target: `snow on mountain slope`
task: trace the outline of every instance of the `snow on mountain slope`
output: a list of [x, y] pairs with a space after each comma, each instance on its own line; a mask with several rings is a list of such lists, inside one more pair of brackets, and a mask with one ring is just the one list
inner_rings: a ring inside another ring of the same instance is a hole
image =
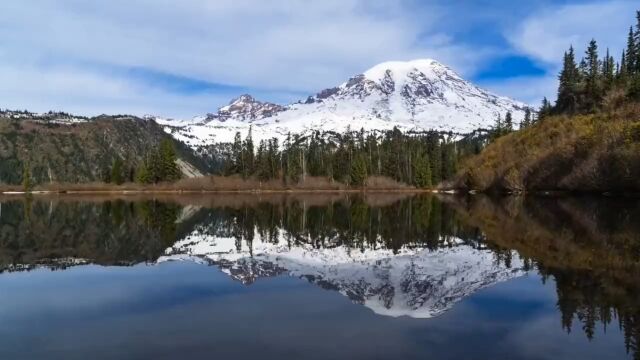
[[308, 244], [289, 246], [282, 233], [277, 243], [262, 241], [258, 232], [250, 244], [233, 238], [220, 238], [196, 231], [166, 250], [166, 255], [160, 258], [158, 262], [191, 260], [200, 263], [204, 261], [216, 266], [233, 278], [248, 285], [260, 278], [286, 274], [305, 279], [323, 288], [340, 292], [354, 302], [365, 306], [378, 314], [388, 316], [407, 316], [417, 318], [428, 318], [436, 316], [452, 308], [455, 303], [481, 289], [525, 274], [522, 261], [514, 251], [511, 267], [498, 263], [491, 251], [475, 249], [458, 241], [451, 243], [451, 247], [445, 247], [435, 250], [405, 247], [394, 253], [391, 249], [376, 248], [357, 249], [341, 246], [318, 248]]
[[326, 89], [304, 101], [285, 106], [259, 101], [248, 95], [243, 95], [213, 114], [186, 122], [158, 119], [168, 132], [192, 147], [222, 142], [231, 142], [238, 131], [245, 137], [251, 125], [255, 141], [275, 137], [282, 139], [289, 134], [301, 134], [316, 130], [342, 132], [346, 130], [385, 130], [397, 127], [403, 130], [437, 130], [467, 133], [479, 128], [489, 128], [499, 115], [503, 117], [511, 110], [515, 124], [523, 120], [526, 104], [498, 96], [480, 88], [463, 79], [451, 69], [430, 58], [404, 62], [384, 62], [334, 88]]

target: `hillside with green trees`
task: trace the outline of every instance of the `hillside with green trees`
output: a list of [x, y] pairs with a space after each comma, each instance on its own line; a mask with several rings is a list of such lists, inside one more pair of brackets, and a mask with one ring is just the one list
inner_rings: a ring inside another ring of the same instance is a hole
[[442, 186], [472, 190], [501, 192], [544, 191], [553, 190], [587, 192], [640, 192], [640, 10], [636, 14], [637, 24], [628, 31], [626, 48], [617, 62], [607, 49], [602, 58], [596, 39], [590, 42], [582, 59], [577, 62], [574, 48], [570, 47], [564, 55], [555, 105], [545, 98], [536, 119], [523, 123], [517, 132], [498, 121], [492, 131], [491, 142], [479, 155], [466, 160], [454, 180]]
[[221, 159], [221, 173], [226, 176], [239, 174], [244, 178], [254, 177], [264, 181], [278, 179], [286, 183], [304, 182], [306, 176], [323, 177], [355, 187], [365, 186], [368, 178], [374, 176], [388, 177], [398, 182], [408, 184], [420, 188], [429, 188], [455, 174], [458, 161], [479, 152], [487, 138], [486, 133], [480, 132], [467, 135], [461, 140], [454, 141], [455, 136], [450, 133], [432, 132], [405, 133], [395, 129], [390, 131], [380, 132], [351, 131], [341, 134], [316, 132], [309, 136], [289, 135], [281, 145], [275, 137], [255, 145], [250, 133], [244, 140], [238, 132], [233, 143]]
[[138, 180], [146, 183], [175, 180], [181, 176], [178, 160], [183, 164], [204, 173], [208, 171], [207, 165], [186, 146], [167, 135], [159, 125], [152, 121], [131, 117], [117, 117], [103, 116], [76, 123], [61, 123], [28, 117], [19, 119], [0, 116], [0, 184], [21, 185], [26, 189], [38, 185], [52, 183], [73, 183], [102, 182], [119, 184]]

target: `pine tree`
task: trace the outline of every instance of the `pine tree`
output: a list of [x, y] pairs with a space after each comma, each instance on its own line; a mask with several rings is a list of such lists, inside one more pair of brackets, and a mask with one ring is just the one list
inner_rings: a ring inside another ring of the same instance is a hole
[[366, 160], [363, 155], [360, 154], [354, 158], [352, 162], [351, 167], [350, 176], [351, 184], [355, 186], [364, 186], [367, 177]]
[[633, 41], [635, 50], [633, 63], [634, 69], [634, 75], [640, 75], [640, 11], [636, 11], [636, 29], [633, 35]]
[[256, 172], [259, 179], [263, 181], [269, 180], [272, 176], [271, 171], [271, 163], [269, 158], [269, 154], [267, 150], [267, 147], [264, 140], [261, 140], [259, 144], [257, 155], [256, 157], [257, 161], [257, 167]]
[[627, 40], [626, 57], [626, 74], [632, 75], [636, 73], [638, 58], [638, 43], [636, 42], [633, 27], [630, 26]]
[[269, 141], [268, 150], [268, 154], [270, 165], [270, 177], [275, 178], [279, 175], [279, 168], [280, 160], [278, 140], [277, 138], [273, 138]]
[[599, 80], [600, 76], [600, 64], [598, 56], [598, 48], [596, 40], [592, 39], [586, 51], [585, 61], [587, 65], [587, 72], [585, 84], [585, 90], [588, 98], [587, 111], [593, 111], [601, 103], [601, 97]]
[[563, 62], [563, 67], [559, 76], [559, 82], [558, 95], [556, 103], [556, 111], [562, 113], [566, 112], [573, 113], [576, 111], [578, 100], [578, 88], [580, 73], [577, 66], [573, 47], [571, 46], [568, 52], [565, 52]]
[[611, 89], [613, 85], [615, 78], [616, 71], [615, 70], [615, 60], [610, 55], [608, 47], [606, 53], [603, 63], [602, 76], [603, 74], [603, 86], [605, 92]]
[[111, 182], [111, 168], [109, 167], [104, 167], [101, 171], [101, 179], [104, 183], [108, 183], [107, 184]]
[[160, 144], [159, 153], [159, 158], [161, 162], [160, 169], [160, 181], [167, 181], [171, 182], [179, 180], [181, 176], [181, 172], [177, 164], [177, 155], [175, 149], [171, 140], [167, 139], [163, 139]]
[[452, 178], [454, 176], [457, 169], [457, 163], [456, 144], [449, 139], [444, 144], [442, 147], [442, 162], [443, 166], [442, 175], [442, 179], [445, 180]]
[[414, 181], [414, 185], [419, 188], [429, 188], [432, 186], [431, 179], [432, 176], [431, 173], [430, 163], [428, 155], [422, 151], [418, 151], [414, 159], [413, 165]]
[[511, 111], [509, 111], [506, 113], [505, 120], [505, 124], [504, 129], [506, 133], [509, 133], [513, 131], [513, 117]]
[[117, 157], [113, 160], [111, 170], [111, 180], [114, 184], [119, 185], [124, 184], [123, 164], [122, 160], [118, 157]]
[[138, 183], [144, 184], [148, 184], [152, 182], [152, 181], [148, 168], [147, 164], [143, 163], [138, 168], [135, 175], [135, 181]]
[[150, 179], [150, 183], [157, 183], [163, 181], [162, 174], [162, 163], [158, 149], [153, 149], [150, 153], [148, 158], [147, 167], [148, 174]]
[[442, 180], [442, 151], [440, 137], [437, 133], [432, 133], [427, 137], [427, 141], [429, 154], [429, 158], [431, 165], [432, 184], [439, 184]]
[[546, 97], [544, 97], [540, 108], [538, 112], [538, 120], [542, 120], [546, 117], [550, 115], [552, 108], [550, 103]]
[[28, 162], [25, 162], [23, 166], [22, 181], [23, 191], [27, 193], [31, 191], [33, 186], [30, 165]]
[[231, 158], [232, 166], [229, 167], [229, 174], [236, 174], [241, 173], [243, 168], [242, 153], [242, 141], [240, 132], [236, 132], [233, 143], [231, 149]]
[[578, 67], [578, 71], [579, 77], [581, 80], [582, 82], [588, 75], [588, 65], [586, 59], [583, 57], [580, 62]]
[[522, 129], [530, 127], [532, 124], [532, 115], [531, 110], [528, 106], [526, 109], [525, 107], [525, 113], [524, 118], [521, 124], [520, 128]]
[[494, 123], [494, 125], [490, 132], [490, 140], [493, 141], [500, 137], [504, 134], [505, 130], [504, 125], [501, 114], [498, 114], [498, 115]]
[[254, 173], [254, 148], [252, 136], [252, 128], [250, 125], [249, 131], [245, 140], [243, 144], [242, 151], [242, 176], [245, 178], [249, 177], [250, 175]]
[[626, 85], [628, 73], [627, 71], [628, 69], [626, 57], [626, 53], [623, 49], [621, 59], [618, 69], [617, 78], [617, 83], [623, 86]]
[[[640, 11], [637, 11], [636, 14], [637, 23], [636, 24], [636, 30], [633, 34], [633, 38], [630, 40], [632, 44], [634, 52], [632, 58], [628, 55], [627, 61], [629, 62], [628, 68], [631, 70], [629, 71], [630, 83], [627, 91], [629, 98], [636, 100], [640, 100]], [[630, 37], [632, 32], [630, 31]]]

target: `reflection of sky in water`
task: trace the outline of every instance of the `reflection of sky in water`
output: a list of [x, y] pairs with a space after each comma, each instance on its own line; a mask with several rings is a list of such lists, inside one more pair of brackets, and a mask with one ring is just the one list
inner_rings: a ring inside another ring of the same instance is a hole
[[0, 220], [0, 359], [9, 358], [259, 358], [318, 358], [557, 359], [625, 359], [625, 338], [632, 354], [640, 337], [637, 316], [640, 206], [638, 202], [587, 198], [531, 199], [507, 198], [503, 201], [476, 196], [459, 202], [447, 197], [443, 203], [430, 196], [336, 197], [246, 197], [239, 201], [236, 195], [198, 199], [181, 197], [170, 201], [32, 201], [13, 200], [3, 204]]
[[619, 328], [612, 324], [605, 335], [600, 325], [591, 344], [578, 328], [569, 335], [562, 330], [556, 305], [555, 284], [550, 279], [544, 286], [537, 275], [524, 276], [480, 291], [464, 299], [448, 312], [433, 319], [394, 318], [376, 315], [365, 307], [352, 304], [347, 298], [332, 291], [326, 291], [304, 280], [288, 277], [261, 279], [250, 286], [243, 285], [212, 267], [189, 263], [172, 262], [154, 266], [114, 267], [84, 266], [54, 272], [43, 269], [30, 272], [3, 274], [0, 278], [0, 357], [5, 358], [45, 358], [49, 359], [92, 358], [223, 358], [227, 357], [268, 359], [295, 358], [319, 359], [422, 358], [573, 359], [609, 359], [626, 358]]

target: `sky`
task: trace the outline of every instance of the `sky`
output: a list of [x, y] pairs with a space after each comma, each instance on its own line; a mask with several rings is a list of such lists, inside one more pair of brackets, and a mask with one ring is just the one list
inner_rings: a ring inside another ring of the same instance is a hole
[[635, 10], [640, 8], [637, 1], [615, 0], [606, 1], [550, 0], [523, 1], [499, 0], [199, 0], [1, 0], [0, 5], [0, 108], [25, 109], [36, 111], [60, 110], [83, 115], [112, 114], [156, 115], [177, 118], [187, 118], [215, 111], [235, 97], [248, 92], [258, 99], [285, 104], [302, 99], [325, 88], [336, 86], [380, 62], [424, 58], [436, 59], [452, 68], [465, 78], [496, 93], [537, 105], [544, 95], [554, 100], [561, 55], [572, 44], [582, 54], [590, 38], [595, 38], [603, 51], [607, 46], [618, 59], [624, 47], [629, 26], [635, 23]]

